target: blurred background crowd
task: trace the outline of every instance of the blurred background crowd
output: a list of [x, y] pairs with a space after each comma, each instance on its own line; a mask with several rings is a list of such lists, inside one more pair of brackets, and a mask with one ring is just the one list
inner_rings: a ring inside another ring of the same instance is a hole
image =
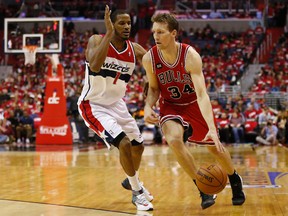
[[[103, 19], [105, 5], [108, 4], [112, 10], [129, 8], [132, 22], [131, 40], [138, 42], [147, 49], [154, 45], [150, 29], [152, 15], [158, 11], [172, 11], [178, 19], [186, 20], [241, 19], [256, 19], [263, 20], [262, 24], [249, 28], [242, 32], [230, 31], [220, 32], [208, 24], [200, 28], [181, 28], [178, 37], [178, 41], [190, 44], [201, 54], [203, 62], [203, 71], [219, 130], [221, 141], [225, 143], [256, 143], [266, 145], [286, 144], [288, 140], [288, 97], [287, 93], [288, 73], [288, 60], [287, 1], [275, 0], [265, 1], [261, 0], [227, 0], [217, 1], [195, 0], [191, 1], [179, 0], [154, 1], [150, 0], [126, 1], [120, 0], [100, 1], [86, 1], [82, 0], [74, 1], [43, 1], [29, 0], [23, 1], [11, 0], [9, 1], [0, 1], [0, 30], [3, 37], [4, 18], [19, 17], [64, 17], [63, 46], [63, 52], [59, 55], [59, 59], [64, 68], [65, 82], [65, 89], [67, 100], [67, 113], [71, 122], [75, 123], [78, 136], [74, 138], [74, 142], [81, 143], [93, 142], [98, 139], [85, 126], [78, 114], [77, 101], [82, 88], [84, 73], [85, 50], [89, 37], [96, 33], [101, 33], [97, 27], [82, 32], [76, 30], [74, 20], [85, 19], [99, 20]], [[12, 66], [12, 72], [1, 76], [0, 95], [0, 142], [19, 147], [23, 146], [30, 147], [34, 145], [35, 137], [35, 132], [43, 111], [43, 105], [46, 73], [50, 59], [43, 54], [37, 54], [35, 65], [24, 65], [24, 54], [5, 54], [1, 48], [0, 57], [1, 66]], [[155, 143], [166, 143], [157, 126], [144, 124], [143, 119], [143, 110], [144, 102], [143, 91], [146, 80], [145, 72], [139, 62], [127, 88], [127, 94], [124, 98], [131, 113], [136, 119], [143, 134], [146, 144]], [[262, 49], [268, 40], [270, 45], [266, 49]], [[244, 83], [251, 83], [247, 87]]]

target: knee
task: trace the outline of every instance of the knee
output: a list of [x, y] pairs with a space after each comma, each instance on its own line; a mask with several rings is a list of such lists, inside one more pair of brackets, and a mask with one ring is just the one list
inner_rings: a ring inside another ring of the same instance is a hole
[[129, 150], [130, 152], [131, 144], [131, 143], [128, 137], [126, 136], [124, 136], [121, 141], [120, 140], [118, 147], [120, 152], [121, 151], [127, 151]]
[[173, 137], [165, 140], [167, 141], [167, 142], [170, 147], [174, 150], [180, 149], [184, 144], [183, 140], [181, 139], [183, 138], [177, 137]]
[[132, 144], [132, 153], [135, 155], [142, 155], [142, 154], [144, 150], [144, 145], [142, 144], [141, 144], [134, 146]]

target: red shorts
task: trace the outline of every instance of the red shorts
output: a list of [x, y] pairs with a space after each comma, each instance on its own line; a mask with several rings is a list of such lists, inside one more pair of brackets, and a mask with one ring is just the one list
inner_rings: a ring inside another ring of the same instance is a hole
[[[179, 120], [185, 129], [186, 129], [191, 125], [193, 132], [192, 136], [188, 138], [188, 141], [191, 142], [199, 144], [208, 145], [214, 145], [213, 141], [206, 141], [202, 142], [208, 132], [209, 129], [205, 120], [203, 117], [199, 107], [197, 101], [187, 105], [177, 105], [165, 102], [164, 103], [160, 103], [160, 124], [162, 128], [163, 123], [167, 121], [168, 120]], [[214, 117], [214, 122], [216, 129], [216, 121]]]

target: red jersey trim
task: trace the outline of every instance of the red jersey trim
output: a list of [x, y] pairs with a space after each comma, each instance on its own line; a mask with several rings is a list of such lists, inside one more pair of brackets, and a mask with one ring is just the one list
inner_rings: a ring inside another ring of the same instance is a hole
[[179, 120], [183, 127], [186, 129], [189, 127], [189, 123], [185, 121], [184, 120], [180, 115], [165, 115], [167, 116], [163, 116], [160, 120], [160, 123], [161, 129], [163, 125], [166, 121], [171, 120]]
[[177, 66], [181, 58], [182, 50], [182, 45], [183, 44], [179, 43], [179, 47], [176, 60], [173, 64], [170, 64], [165, 61], [163, 56], [160, 50], [157, 47], [157, 52], [160, 59], [163, 64], [170, 68], [173, 68]]
[[[136, 63], [136, 57], [134, 48], [132, 44], [129, 40], [127, 40], [125, 41], [126, 45], [126, 48], [124, 50], [120, 51], [118, 51], [114, 45], [110, 42], [108, 50], [107, 57], [111, 58], [115, 58], [115, 56], [117, 56], [117, 60], [130, 62], [135, 63]], [[133, 57], [133, 62], [131, 57], [131, 56]]]
[[195, 100], [188, 103], [176, 103], [170, 102], [164, 99], [163, 100], [164, 103], [168, 103], [173, 105], [182, 106], [186, 106], [191, 104], [197, 101], [197, 99], [195, 99]]
[[154, 55], [152, 51], [152, 48], [149, 52], [151, 59], [152, 62], [150, 63], [152, 63], [153, 73], [156, 74], [155, 61]]

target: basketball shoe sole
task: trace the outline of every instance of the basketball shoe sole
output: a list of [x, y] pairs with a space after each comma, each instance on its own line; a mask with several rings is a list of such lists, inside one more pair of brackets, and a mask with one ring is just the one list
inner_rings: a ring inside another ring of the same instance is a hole
[[217, 195], [216, 194], [212, 195], [208, 195], [201, 192], [200, 195], [202, 199], [201, 206], [203, 210], [206, 209], [215, 204], [215, 200], [217, 197]]
[[132, 191], [132, 203], [136, 206], [138, 211], [152, 211], [153, 209], [153, 204], [146, 199], [143, 189], [139, 191]]

